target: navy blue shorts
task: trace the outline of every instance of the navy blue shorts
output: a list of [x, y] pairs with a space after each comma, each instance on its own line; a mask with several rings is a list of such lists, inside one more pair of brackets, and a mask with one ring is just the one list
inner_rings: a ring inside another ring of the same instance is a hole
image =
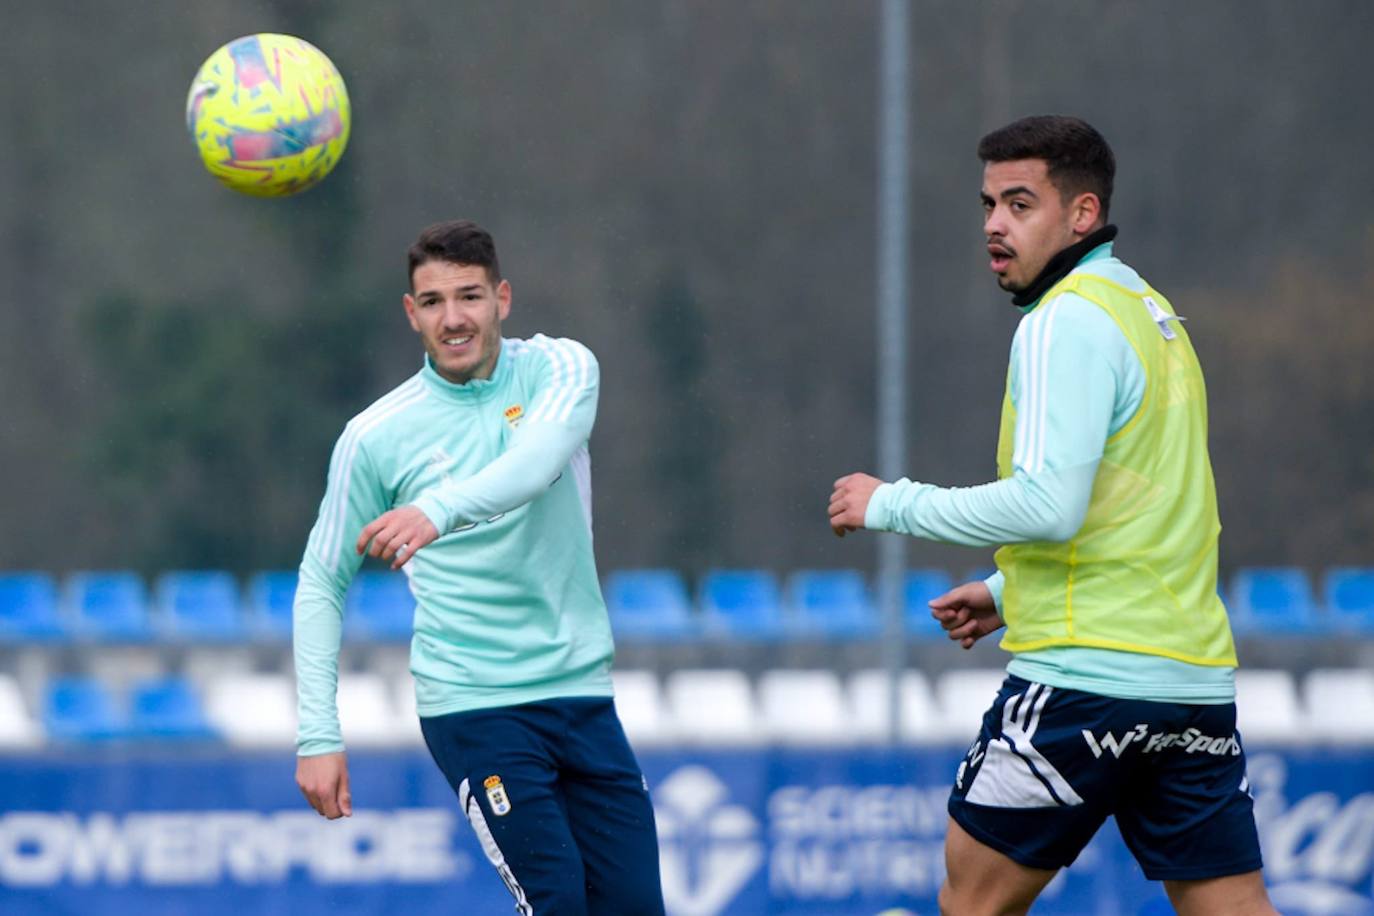
[[610, 698], [580, 696], [420, 719], [427, 746], [455, 792], [488, 858], [515, 897], [516, 913], [564, 916], [660, 916], [664, 913], [655, 822], [647, 785], [627, 741]]
[[1039, 684], [1009, 675], [983, 721], [981, 732], [958, 769], [948, 808], [952, 818], [975, 839], [1028, 867], [1054, 870], [1071, 864], [1110, 814], [1114, 816], [1126, 843], [1150, 880], [1197, 880], [1250, 872], [1261, 868], [1261, 856], [1234, 704], [1199, 705], [1119, 699]]

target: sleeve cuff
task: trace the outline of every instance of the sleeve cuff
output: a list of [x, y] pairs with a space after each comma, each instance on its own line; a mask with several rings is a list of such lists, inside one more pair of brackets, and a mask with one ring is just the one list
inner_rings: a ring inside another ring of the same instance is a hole
[[433, 525], [440, 536], [446, 534], [453, 527], [446, 512], [437, 497], [427, 492], [415, 499], [411, 504], [420, 510]]
[[910, 534], [914, 533], [913, 510], [926, 490], [935, 489], [932, 485], [919, 483], [904, 477], [893, 482], [881, 484], [874, 492], [865, 511], [864, 527], [871, 530]]
[[888, 522], [891, 516], [890, 504], [896, 489], [895, 485], [890, 483], [884, 483], [875, 489], [865, 510], [864, 527], [869, 530], [882, 531], [890, 530]]
[[340, 741], [333, 741], [322, 739], [312, 739], [298, 743], [297, 756], [302, 757], [308, 757], [341, 752], [345, 750], [344, 744]]
[[993, 599], [997, 611], [1000, 615], [1002, 611], [1004, 586], [1005, 582], [1004, 576], [1002, 572], [998, 570], [984, 580], [984, 584], [988, 587]]

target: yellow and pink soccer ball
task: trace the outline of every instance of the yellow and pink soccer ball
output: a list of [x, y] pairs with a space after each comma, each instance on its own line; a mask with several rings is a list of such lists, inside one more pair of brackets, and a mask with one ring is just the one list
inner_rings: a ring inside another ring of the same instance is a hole
[[192, 83], [186, 107], [187, 127], [207, 169], [229, 188], [246, 194], [266, 197], [291, 195], [317, 184], [336, 166], [348, 142], [351, 120], [349, 99], [340, 73], [326, 55], [303, 39], [281, 34], [263, 33], [238, 38], [215, 51], [203, 64]]

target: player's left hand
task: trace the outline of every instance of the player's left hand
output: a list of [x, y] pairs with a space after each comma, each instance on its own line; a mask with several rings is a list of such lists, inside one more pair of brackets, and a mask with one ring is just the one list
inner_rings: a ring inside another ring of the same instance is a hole
[[419, 549], [437, 539], [440, 533], [419, 508], [408, 505], [386, 512], [363, 528], [356, 545], [356, 552], [361, 555], [366, 553], [383, 561], [391, 561], [391, 569], [396, 570], [410, 560]]
[[832, 531], [839, 537], [864, 527], [865, 514], [873, 492], [884, 482], [867, 474], [855, 473], [836, 480], [829, 504], [829, 518]]

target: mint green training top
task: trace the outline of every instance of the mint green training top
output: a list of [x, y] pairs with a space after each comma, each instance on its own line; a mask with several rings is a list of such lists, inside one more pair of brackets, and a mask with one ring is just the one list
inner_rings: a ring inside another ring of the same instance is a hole
[[503, 339], [492, 377], [453, 385], [429, 365], [351, 420], [334, 448], [325, 495], [303, 557], [294, 608], [294, 651], [298, 688], [298, 753], [306, 757], [344, 749], [336, 708], [337, 669], [345, 594], [362, 561], [354, 547], [364, 525], [390, 509], [411, 503], [421, 509], [442, 535], [402, 567], [416, 601], [411, 656], [419, 715], [425, 717], [567, 696], [610, 696], [613, 644], [592, 550], [589, 439], [596, 413], [600, 373], [593, 353], [576, 341], [537, 335], [529, 340]]
[[[1049, 303], [1041, 299], [1025, 307], [1012, 344], [1009, 372], [1011, 395], [1018, 419], [1011, 478], [969, 488], [943, 488], [906, 479], [877, 487], [867, 509], [864, 527], [970, 546], [990, 546], [1038, 540], [1065, 541], [1081, 528], [1107, 438], [1123, 427], [1139, 408], [1145, 391], [1144, 368], [1123, 332], [1104, 310], [1073, 292], [1062, 292]], [[1015, 654], [1007, 671], [1033, 681], [1120, 698], [1207, 704], [1228, 703], [1234, 701], [1234, 668], [1199, 666], [1146, 654], [1073, 646], [1042, 649]], [[1072, 272], [1089, 272], [1137, 292], [1147, 288], [1137, 273], [1114, 256], [1111, 242], [1090, 250]], [[1002, 576], [998, 572], [986, 581], [1001, 609]]]

